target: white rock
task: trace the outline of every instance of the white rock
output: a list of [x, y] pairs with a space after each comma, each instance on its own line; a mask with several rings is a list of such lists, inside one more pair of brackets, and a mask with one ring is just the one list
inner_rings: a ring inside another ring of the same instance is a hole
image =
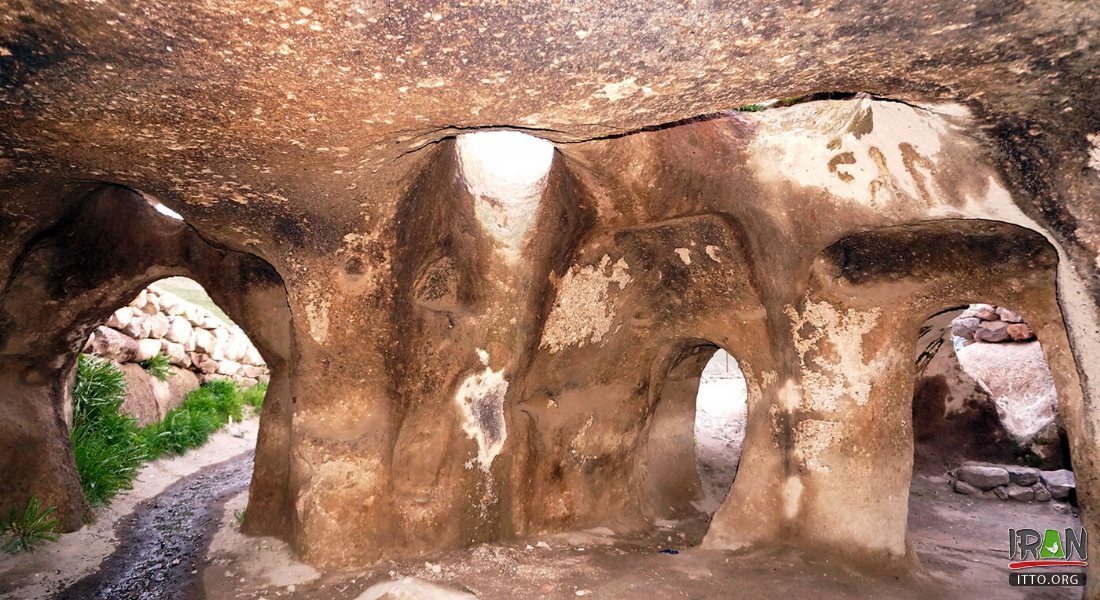
[[186, 353], [182, 344], [163, 339], [161, 342], [161, 350], [170, 360], [171, 364], [179, 366], [190, 366], [190, 362], [187, 357]]
[[192, 333], [192, 325], [186, 318], [179, 316], [172, 316], [169, 320], [169, 327], [164, 337], [173, 342], [184, 344], [188, 341]]
[[148, 337], [149, 326], [146, 323], [147, 316], [143, 313], [139, 312], [135, 312], [124, 326], [119, 329], [123, 332], [136, 339], [144, 338]]
[[221, 360], [218, 364], [217, 373], [224, 375], [230, 376], [238, 374], [240, 371], [241, 365], [235, 361], [229, 360]]
[[251, 343], [249, 345], [244, 357], [244, 362], [251, 365], [263, 366], [266, 364], [259, 352]]
[[107, 321], [106, 326], [116, 329], [121, 331], [131, 320], [134, 314], [134, 310], [128, 306], [124, 306], [115, 311]]
[[214, 351], [216, 338], [209, 330], [199, 328], [194, 330], [193, 334], [196, 351], [209, 354]]
[[164, 338], [168, 331], [170, 326], [168, 318], [161, 314], [152, 314], [147, 320], [150, 326], [149, 337], [156, 338]]
[[147, 302], [147, 292], [143, 289], [133, 301], [131, 301], [130, 306], [134, 308], [139, 310], [143, 308]]
[[161, 340], [145, 338], [137, 341], [137, 350], [134, 354], [133, 359], [136, 363], [150, 359], [161, 351]]
[[373, 585], [358, 596], [355, 600], [477, 600], [476, 596], [470, 593], [453, 589], [412, 577], [407, 577], [394, 581], [386, 581]]

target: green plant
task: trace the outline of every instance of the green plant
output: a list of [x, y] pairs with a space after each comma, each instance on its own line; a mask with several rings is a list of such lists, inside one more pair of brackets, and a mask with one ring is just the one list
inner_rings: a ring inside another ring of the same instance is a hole
[[267, 392], [268, 386], [268, 382], [262, 382], [246, 389], [241, 392], [242, 402], [247, 405], [252, 406], [258, 413], [261, 409]]
[[739, 112], [757, 112], [765, 110], [767, 108], [765, 105], [761, 104], [754, 103], [738, 107], [735, 110]]
[[243, 417], [242, 393], [233, 381], [223, 380], [208, 383], [192, 391], [181, 405], [169, 411], [164, 420], [141, 429], [140, 437], [148, 458], [154, 459], [166, 454], [180, 454], [191, 448], [201, 446], [208, 440], [210, 435], [227, 422], [230, 417], [239, 422]]
[[13, 554], [24, 552], [33, 552], [35, 545], [43, 540], [57, 542], [58, 536], [55, 532], [60, 525], [60, 521], [50, 516], [56, 511], [56, 507], [50, 507], [42, 509], [36, 497], [32, 495], [21, 513], [14, 507], [10, 510], [8, 521], [0, 521], [0, 533], [8, 534], [10, 538], [0, 547], [5, 553]]
[[104, 504], [121, 491], [131, 489], [133, 480], [146, 453], [138, 436], [139, 430], [135, 419], [120, 412], [126, 389], [125, 377], [119, 368], [112, 363], [95, 356], [80, 355], [73, 397], [73, 425], [71, 437], [76, 465], [86, 498], [94, 505]]
[[168, 356], [159, 352], [149, 359], [140, 363], [143, 368], [154, 377], [161, 381], [166, 381], [171, 375], [171, 363]]

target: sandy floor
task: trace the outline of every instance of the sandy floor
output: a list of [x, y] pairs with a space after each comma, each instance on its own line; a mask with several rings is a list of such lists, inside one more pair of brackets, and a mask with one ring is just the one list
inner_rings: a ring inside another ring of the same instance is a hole
[[208, 598], [304, 598], [372, 600], [387, 597], [439, 600], [476, 597], [485, 600], [525, 598], [689, 599], [775, 597], [805, 598], [960, 599], [966, 598], [1043, 599], [1080, 598], [1080, 588], [1012, 588], [1007, 585], [1007, 527], [1065, 528], [1080, 525], [1075, 515], [1058, 513], [1051, 504], [1022, 504], [970, 498], [952, 493], [944, 481], [919, 475], [912, 486], [910, 528], [921, 567], [911, 575], [873, 574], [837, 561], [781, 548], [732, 553], [694, 549], [705, 528], [702, 519], [675, 523], [644, 536], [619, 536], [608, 527], [477, 546], [406, 561], [389, 562], [361, 572], [320, 574], [294, 561], [284, 543], [268, 538], [246, 538], [235, 531], [233, 513], [244, 504], [244, 494], [226, 507], [224, 525], [210, 550], [210, 562], [203, 575]]
[[231, 435], [224, 429], [214, 434], [206, 445], [180, 456], [160, 459], [146, 465], [136, 479], [132, 490], [117, 497], [110, 506], [95, 508], [95, 522], [76, 532], [64, 534], [57, 543], [43, 543], [32, 553], [12, 556], [0, 554], [0, 597], [17, 599], [44, 598], [98, 569], [101, 562], [114, 551], [118, 543], [115, 533], [115, 526], [121, 518], [131, 513], [137, 504], [160, 493], [177, 480], [210, 465], [221, 462], [255, 447], [259, 418], [251, 418], [238, 425], [245, 436], [240, 438]]

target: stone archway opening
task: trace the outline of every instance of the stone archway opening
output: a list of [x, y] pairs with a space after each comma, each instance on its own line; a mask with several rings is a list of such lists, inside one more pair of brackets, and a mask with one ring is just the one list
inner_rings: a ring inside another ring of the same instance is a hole
[[967, 461], [999, 462], [1052, 470], [1070, 468], [1066, 431], [1063, 423], [1054, 381], [1040, 342], [1022, 314], [1012, 309], [985, 304], [973, 304], [936, 314], [921, 327], [915, 363], [917, 374], [913, 406], [915, 468], [922, 471], [951, 470]]
[[[116, 521], [148, 498], [159, 497], [152, 505], [170, 507], [164, 518], [184, 521], [151, 523], [137, 517], [124, 523], [158, 537], [143, 545], [134, 535], [108, 559], [125, 562], [128, 549], [156, 546], [164, 551], [143, 553], [163, 570], [202, 554], [201, 537], [177, 535], [209, 521], [215, 495], [257, 488], [258, 504], [282, 502], [280, 465], [264, 460], [255, 469], [260, 483], [252, 483], [253, 454], [277, 455], [281, 448], [279, 435], [257, 436], [258, 419], [247, 420], [245, 405], [263, 406], [264, 429], [275, 432], [284, 425], [287, 381], [292, 339], [288, 331], [289, 309], [282, 278], [270, 264], [258, 256], [215, 245], [165, 206], [125, 187], [105, 185], [86, 190], [58, 222], [27, 242], [9, 280], [0, 310], [5, 326], [0, 342], [0, 399], [8, 417], [0, 434], [0, 469], [6, 484], [0, 491], [4, 514], [29, 504], [31, 497], [58, 519], [57, 530], [68, 532], [46, 551], [1, 558], [7, 583], [33, 579], [33, 585], [58, 590], [96, 569], [113, 549], [96, 541], [110, 538]], [[83, 375], [111, 385], [114, 395], [100, 396], [93, 411], [74, 410], [74, 383]], [[250, 521], [255, 530], [277, 530], [282, 523], [261, 507]], [[57, 554], [83, 556], [52, 576], [39, 578]], [[189, 480], [210, 473], [232, 490]], [[99, 475], [118, 475], [101, 483], [88, 474], [98, 469]], [[204, 441], [225, 437], [220, 451]], [[188, 500], [202, 506], [201, 511], [186, 508]], [[270, 377], [272, 394], [262, 385]]]
[[[210, 297], [200, 283], [187, 277], [177, 276], [158, 280], [140, 291], [131, 301], [113, 311], [106, 321], [94, 329], [81, 350], [80, 366], [76, 371], [73, 395], [74, 405], [79, 405], [90, 386], [86, 381], [94, 371], [90, 364], [105, 361], [111, 365], [99, 365], [101, 377], [111, 372], [121, 373], [123, 399], [117, 414], [134, 419], [138, 428], [157, 430], [136, 441], [147, 446], [149, 458], [157, 458], [166, 451], [176, 454], [201, 444], [216, 425], [226, 425], [233, 435], [245, 437], [241, 425], [246, 418], [258, 416], [270, 376], [266, 363], [243, 329], [230, 318]], [[213, 399], [218, 410], [212, 413], [199, 405]], [[163, 438], [179, 437], [187, 433], [192, 439], [164, 442]], [[67, 413], [70, 427], [75, 423], [71, 413]], [[82, 464], [79, 451], [76, 456], [79, 470]]]
[[747, 421], [748, 395], [745, 378], [736, 359], [720, 347], [711, 357], [703, 369], [696, 398], [695, 421], [694, 425], [696, 466], [702, 489], [702, 498], [694, 505], [707, 515], [713, 515], [721, 504], [734, 480], [740, 463]]
[[980, 548], [1010, 530], [1080, 530], [1074, 476], [1070, 459], [1068, 441], [1056, 386], [1041, 343], [1024, 314], [1004, 305], [970, 304], [946, 310], [929, 318], [920, 328], [914, 363], [916, 372], [912, 411], [914, 462], [909, 505], [909, 536], [921, 560], [935, 562], [947, 543], [972, 550], [976, 560], [1002, 566], [1010, 557], [1007, 544], [1001, 552]]
[[656, 405], [648, 424], [645, 451], [645, 487], [643, 497], [643, 511], [656, 522], [701, 517], [708, 522], [724, 500], [735, 478], [740, 462], [747, 420], [747, 392], [744, 376], [736, 359], [721, 347], [710, 343], [703, 343], [689, 348], [673, 358], [667, 374], [656, 388]]

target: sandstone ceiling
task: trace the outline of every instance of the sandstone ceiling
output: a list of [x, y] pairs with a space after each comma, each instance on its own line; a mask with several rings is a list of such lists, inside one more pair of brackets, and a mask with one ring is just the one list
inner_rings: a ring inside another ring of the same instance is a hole
[[1099, 130], [1100, 12], [1093, 2], [807, 1], [794, 3], [726, 2], [414, 2], [401, 4], [367, 0], [311, 2], [133, 2], [5, 0], [0, 22], [0, 178], [7, 220], [20, 220], [14, 196], [59, 195], [56, 186], [92, 180], [120, 183], [159, 197], [222, 242], [268, 255], [287, 233], [339, 237], [375, 215], [403, 186], [417, 149], [457, 132], [486, 127], [524, 128], [560, 143], [616, 135], [776, 98], [794, 98], [825, 92], [863, 92], [920, 103], [961, 102], [973, 110], [1003, 153], [1001, 166], [1024, 199], [1025, 209], [1094, 258], [1100, 246], [1094, 208], [1099, 182], [1086, 174], [1090, 152], [1100, 152], [1086, 137]]

